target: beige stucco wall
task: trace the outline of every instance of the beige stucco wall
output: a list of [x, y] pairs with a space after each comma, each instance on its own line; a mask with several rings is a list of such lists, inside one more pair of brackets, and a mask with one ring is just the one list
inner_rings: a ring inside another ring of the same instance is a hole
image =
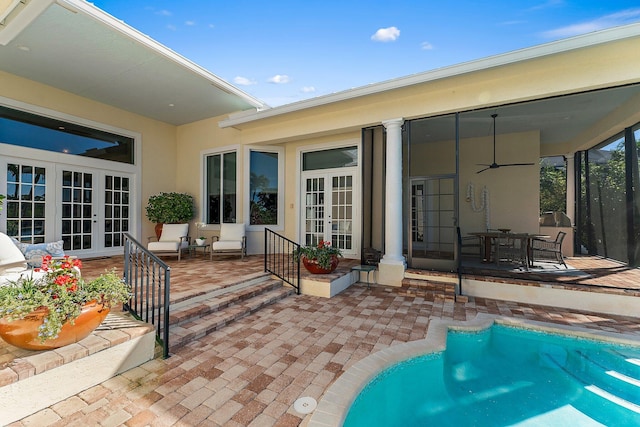
[[539, 216], [539, 141], [539, 132], [525, 132], [523, 133], [498, 135], [496, 139], [496, 149], [500, 154], [499, 163], [535, 163], [531, 166], [503, 167], [496, 169], [491, 169], [479, 174], [475, 172], [483, 168], [477, 163], [491, 163], [492, 151], [492, 137], [464, 139], [460, 143], [460, 221], [462, 234], [486, 229], [484, 214], [473, 212], [470, 202], [466, 201], [468, 184], [472, 184], [475, 190], [476, 206], [480, 206], [482, 189], [486, 186], [489, 193], [489, 208], [490, 228], [509, 228], [515, 232], [538, 232]]
[[37, 107], [44, 108], [69, 115], [75, 118], [89, 120], [128, 131], [140, 134], [142, 145], [140, 164], [142, 169], [141, 180], [141, 195], [136, 201], [142, 219], [140, 236], [146, 243], [146, 236], [153, 235], [153, 225], [145, 218], [144, 209], [149, 196], [162, 191], [174, 191], [176, 187], [176, 127], [100, 103], [26, 79], [0, 71], [0, 96]]

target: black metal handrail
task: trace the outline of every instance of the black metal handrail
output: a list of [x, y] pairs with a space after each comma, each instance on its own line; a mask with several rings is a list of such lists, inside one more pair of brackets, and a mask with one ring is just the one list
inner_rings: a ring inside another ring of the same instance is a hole
[[270, 272], [295, 288], [297, 293], [300, 294], [300, 258], [292, 256], [298, 252], [300, 245], [265, 227], [264, 267], [265, 271]]
[[169, 358], [169, 321], [170, 299], [170, 267], [147, 249], [129, 234], [125, 232], [124, 251], [124, 280], [132, 289], [132, 299], [124, 306], [129, 312], [142, 321], [156, 325], [156, 337], [163, 347], [163, 358]]

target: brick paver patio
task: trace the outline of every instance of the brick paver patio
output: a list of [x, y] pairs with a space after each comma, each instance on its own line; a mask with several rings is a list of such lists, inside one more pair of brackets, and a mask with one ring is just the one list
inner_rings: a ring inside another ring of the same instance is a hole
[[[640, 337], [639, 319], [608, 316], [484, 299], [471, 299], [465, 303], [456, 303], [399, 288], [374, 286], [368, 291], [365, 283], [358, 283], [332, 299], [304, 296], [292, 296], [179, 349], [166, 360], [156, 359], [15, 423], [10, 426], [247, 426], [303, 426], [308, 419], [294, 410], [293, 404], [298, 397], [309, 396], [319, 400], [327, 388], [352, 365], [372, 353], [396, 344], [425, 338], [430, 319], [470, 320], [480, 312], [590, 328], [599, 331], [615, 331]], [[219, 269], [227, 269], [237, 262], [217, 261]]]

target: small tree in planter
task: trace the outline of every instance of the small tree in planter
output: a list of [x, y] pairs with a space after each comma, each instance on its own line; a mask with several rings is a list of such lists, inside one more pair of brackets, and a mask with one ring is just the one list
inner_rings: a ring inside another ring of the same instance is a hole
[[156, 233], [159, 237], [162, 227], [158, 224], [171, 223], [186, 223], [193, 219], [195, 215], [194, 198], [190, 195], [185, 193], [169, 192], [170, 193], [163, 192], [150, 197], [146, 209], [147, 218], [152, 222], [156, 223]]

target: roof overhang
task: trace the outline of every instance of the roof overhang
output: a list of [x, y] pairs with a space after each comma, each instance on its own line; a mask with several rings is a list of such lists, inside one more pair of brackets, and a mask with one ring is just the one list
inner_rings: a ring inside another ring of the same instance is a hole
[[174, 125], [178, 125], [250, 109], [254, 111], [267, 108], [265, 104], [159, 43], [83, 0], [0, 0], [0, 70], [137, 114]]

